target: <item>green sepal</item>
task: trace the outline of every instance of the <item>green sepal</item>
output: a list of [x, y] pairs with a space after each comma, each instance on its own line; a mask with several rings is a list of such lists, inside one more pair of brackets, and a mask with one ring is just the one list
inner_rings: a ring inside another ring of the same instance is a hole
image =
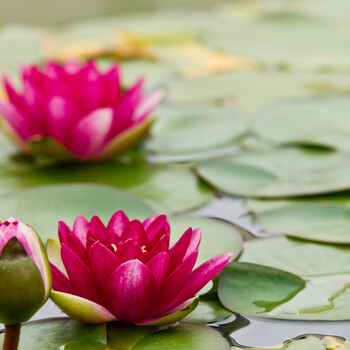
[[55, 159], [64, 162], [69, 162], [77, 160], [77, 157], [67, 149], [61, 144], [54, 139], [50, 137], [45, 137], [39, 136], [41, 137], [35, 137], [30, 139], [28, 145], [31, 154], [38, 156], [42, 156]]
[[108, 159], [121, 154], [140, 143], [147, 135], [150, 127], [154, 122], [156, 118], [152, 117], [148, 118], [123, 132], [110, 141], [106, 146], [106, 147], [102, 152], [97, 158], [100, 160], [104, 159]]
[[45, 299], [45, 289], [41, 274], [37, 266], [28, 255], [23, 247], [16, 237], [12, 237], [5, 246], [0, 257], [0, 322], [8, 325], [13, 324], [22, 323], [30, 319], [41, 306]]

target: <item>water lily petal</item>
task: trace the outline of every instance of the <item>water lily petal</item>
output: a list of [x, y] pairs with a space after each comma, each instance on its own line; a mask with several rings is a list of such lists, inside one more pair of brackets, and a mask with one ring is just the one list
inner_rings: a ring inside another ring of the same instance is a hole
[[64, 244], [74, 251], [84, 262], [86, 258], [86, 255], [84, 247], [82, 243], [76, 235], [72, 234], [71, 230], [70, 229], [63, 221], [59, 221], [58, 227], [59, 226], [58, 232], [59, 236], [59, 238], [61, 243]]
[[21, 139], [26, 140], [31, 137], [34, 133], [31, 125], [28, 119], [19, 111], [15, 107], [15, 106], [7, 102], [0, 101], [0, 115], [5, 119], [9, 126]]
[[75, 294], [75, 292], [69, 280], [55, 265], [51, 264], [50, 265], [52, 273], [53, 284], [52, 285], [53, 290], [66, 293]]
[[107, 309], [100, 305], [84, 298], [70, 294], [59, 292], [52, 291], [50, 297], [55, 304], [64, 312], [70, 317], [78, 322], [95, 324], [99, 323], [103, 323], [111, 321], [117, 321], [117, 318], [107, 310]]
[[104, 286], [107, 280], [114, 271], [120, 264], [119, 260], [113, 252], [101, 243], [97, 241], [91, 247], [88, 252], [87, 261], [90, 268], [96, 277], [100, 285]]
[[62, 260], [66, 268], [69, 278], [74, 289], [77, 294], [87, 299], [98, 303], [103, 305], [103, 298], [102, 293], [96, 279], [91, 271], [87, 266], [80, 258], [77, 254], [64, 244], [62, 244], [61, 252]]
[[175, 306], [167, 306], [179, 293], [183, 287], [191, 272], [196, 262], [198, 255], [198, 251], [199, 250], [195, 251], [178, 266], [168, 277], [163, 284], [162, 288], [159, 293], [159, 297], [156, 299], [156, 303], [154, 306], [156, 311], [154, 313], [162, 312], [162, 311], [173, 308]]
[[141, 101], [138, 105], [133, 115], [133, 122], [137, 122], [141, 121], [151, 113], [160, 103], [164, 98], [165, 96], [165, 92], [161, 90], [156, 90], [144, 96]]
[[107, 230], [109, 235], [113, 234], [119, 237], [120, 237], [129, 222], [128, 218], [122, 210], [119, 210], [112, 216], [107, 226]]
[[169, 236], [168, 238], [165, 234], [164, 236], [162, 236], [156, 245], [151, 249], [147, 258], [150, 260], [151, 259], [158, 254], [162, 252], [168, 252], [169, 246]]
[[185, 232], [172, 248], [169, 250], [169, 254], [171, 258], [171, 270], [179, 266], [184, 259], [185, 255], [192, 240], [193, 232], [192, 228], [188, 228]]
[[82, 216], [78, 215], [76, 218], [76, 219], [73, 226], [73, 233], [76, 237], [80, 238], [79, 239], [82, 243], [85, 248], [86, 246], [87, 238], [87, 234], [89, 230], [90, 226], [90, 223]]
[[126, 241], [129, 239], [131, 239], [137, 243], [142, 247], [143, 246], [147, 246], [148, 244], [148, 240], [146, 234], [140, 221], [138, 220], [132, 220], [126, 227], [123, 232], [121, 236], [121, 241]]
[[156, 284], [156, 290], [158, 290], [164, 281], [168, 274], [170, 261], [170, 258], [167, 252], [161, 252], [146, 263], [147, 268], [149, 269], [153, 276], [155, 280]]
[[130, 239], [119, 246], [118, 247], [116, 251], [116, 255], [122, 264], [123, 263], [128, 260], [133, 259], [137, 259], [141, 261], [143, 260], [143, 252], [141, 246], [131, 239]]
[[112, 274], [107, 283], [107, 298], [110, 307], [114, 314], [123, 322], [132, 322], [142, 318], [145, 309], [154, 295], [155, 282], [152, 274], [146, 266], [138, 260], [130, 260], [119, 266], [119, 268]]
[[170, 236], [170, 226], [165, 215], [161, 215], [157, 217], [147, 226], [146, 233], [150, 246], [154, 246], [155, 243], [159, 241], [160, 238], [164, 235]]
[[207, 261], [200, 266], [192, 272], [188, 278], [188, 282], [180, 292], [176, 298], [170, 303], [170, 307], [174, 307], [178, 304], [191, 297], [192, 297], [199, 291], [212, 279], [224, 268], [233, 255], [232, 253], [226, 253], [213, 258]]
[[90, 157], [92, 158], [98, 155], [101, 151], [106, 141], [106, 137], [111, 129], [113, 120], [114, 119], [113, 112], [111, 108], [101, 108], [103, 109], [98, 109], [92, 112], [88, 115], [81, 119], [81, 120], [75, 127], [73, 131], [73, 139], [76, 141], [71, 150], [80, 157]]
[[95, 215], [95, 216], [92, 217], [90, 224], [90, 232], [95, 238], [103, 243], [105, 243], [106, 242], [108, 238], [108, 234], [107, 230], [105, 226], [99, 217]]

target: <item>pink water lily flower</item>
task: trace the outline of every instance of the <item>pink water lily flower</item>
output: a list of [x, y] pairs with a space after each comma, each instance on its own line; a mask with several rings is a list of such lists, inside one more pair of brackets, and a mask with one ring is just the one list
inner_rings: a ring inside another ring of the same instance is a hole
[[23, 152], [49, 156], [64, 160], [75, 159], [96, 159], [107, 158], [120, 153], [140, 142], [146, 135], [149, 127], [154, 120], [150, 115], [163, 98], [163, 92], [159, 90], [148, 93], [143, 93], [143, 79], [138, 80], [134, 85], [127, 89], [122, 88], [121, 81], [120, 65], [115, 64], [105, 73], [101, 73], [93, 61], [84, 64], [73, 61], [62, 65], [50, 61], [41, 69], [36, 66], [22, 68], [22, 92], [17, 92], [5, 76], [4, 85], [8, 99], [0, 101], [0, 114], [2, 118], [3, 129]]
[[222, 270], [232, 256], [231, 252], [211, 259], [193, 270], [197, 259], [201, 233], [200, 229], [192, 230], [190, 227], [173, 247], [169, 249], [170, 227], [165, 215], [153, 216], [142, 222], [135, 220], [130, 221], [123, 211], [118, 211], [112, 216], [106, 228], [96, 215], [89, 222], [83, 217], [77, 217], [72, 230], [63, 222], [59, 222], [59, 235], [61, 246], [53, 240], [49, 240], [47, 248], [53, 275], [53, 291], [50, 298], [66, 313], [75, 320], [86, 323], [100, 323], [110, 321], [118, 321], [143, 325], [158, 325], [172, 323], [184, 317], [196, 307], [199, 298], [194, 295]]
[[0, 224], [0, 322], [8, 325], [21, 323], [27, 321], [45, 302], [48, 298], [51, 288], [51, 272], [48, 260], [43, 246], [38, 235], [34, 232], [32, 228], [22, 222], [10, 218]]

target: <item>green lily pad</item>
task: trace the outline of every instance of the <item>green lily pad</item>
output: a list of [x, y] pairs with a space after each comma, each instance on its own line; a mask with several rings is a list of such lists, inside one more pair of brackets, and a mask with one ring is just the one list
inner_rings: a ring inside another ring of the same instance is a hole
[[253, 240], [245, 243], [243, 252], [238, 261], [260, 264], [283, 270], [297, 275], [309, 277], [314, 276], [334, 274], [343, 274], [350, 273], [350, 246], [342, 245], [333, 245], [311, 242], [284, 237], [269, 238]]
[[238, 137], [242, 136], [247, 130], [247, 120], [241, 113], [233, 109], [211, 105], [166, 105], [158, 110], [158, 119], [152, 129], [152, 138], [147, 142], [146, 146], [148, 150], [161, 154], [174, 155], [185, 155], [193, 153], [207, 152], [236, 142]]
[[235, 253], [232, 259], [237, 258], [241, 253], [243, 246], [243, 240], [238, 230], [232, 224], [216, 219], [185, 216], [176, 216], [174, 217], [169, 217], [169, 222], [171, 226], [171, 245], [175, 243], [185, 231], [188, 227], [192, 227], [193, 229], [200, 228], [202, 229], [202, 237], [199, 249], [199, 255], [197, 261], [197, 266], [203, 263], [213, 257], [224, 253], [231, 252]]
[[222, 304], [231, 311], [240, 313], [257, 315], [271, 311], [278, 306], [287, 302], [305, 288], [305, 281], [299, 277], [290, 273], [265, 266], [246, 263], [230, 263], [225, 267], [220, 276], [218, 292], [219, 298]]
[[[34, 322], [26, 324], [22, 327], [19, 350], [55, 350], [59, 349], [80, 350], [114, 349], [135, 350], [157, 349], [182, 350], [199, 350], [213, 348], [220, 350], [229, 350], [229, 344], [220, 334], [208, 327], [196, 324], [186, 323], [180, 323], [178, 326], [158, 331], [157, 327], [139, 327], [117, 323], [113, 323], [97, 325], [88, 325], [80, 324], [69, 319], [52, 319], [44, 321]], [[1, 342], [4, 334], [0, 334], [0, 340]]]
[[254, 131], [260, 136], [278, 144], [298, 143], [329, 147], [348, 152], [350, 149], [350, 121], [349, 117], [350, 109], [350, 99], [345, 97], [333, 96], [322, 96], [303, 100], [294, 100], [277, 103], [265, 109], [254, 118], [252, 124]]
[[240, 261], [259, 264], [284, 270], [302, 276], [306, 283], [306, 288], [289, 301], [266, 313], [259, 313], [258, 316], [263, 317], [305, 320], [344, 320], [349, 319], [350, 311], [350, 247], [346, 246], [321, 244], [281, 237], [250, 241], [246, 243]]
[[307, 199], [283, 201], [275, 201], [271, 200], [263, 201], [248, 201], [248, 208], [252, 211], [255, 218], [264, 231], [279, 235], [282, 234], [314, 241], [344, 244], [350, 244], [350, 200], [338, 200], [331, 196], [323, 199]]
[[109, 220], [113, 213], [120, 209], [124, 210], [128, 216], [141, 219], [145, 219], [153, 214], [153, 211], [142, 201], [130, 195], [115, 188], [108, 186], [89, 184], [69, 184], [67, 185], [60, 185], [44, 186], [16, 192], [1, 198], [0, 203], [0, 209], [3, 220], [14, 215], [17, 219], [29, 224], [35, 228], [41, 237], [43, 241], [51, 237], [57, 237], [57, 227], [58, 220], [63, 220], [69, 224], [73, 223], [77, 215], [82, 215], [90, 219], [94, 215], [98, 215], [106, 222]]
[[[271, 12], [260, 15], [249, 21], [239, 21], [221, 17], [209, 26], [203, 34], [204, 42], [214, 47], [253, 59], [271, 66], [279, 66], [283, 65], [287, 68], [312, 71], [321, 71], [325, 69], [341, 69], [345, 70], [349, 68], [349, 64], [346, 58], [349, 53], [350, 38], [346, 35], [349, 29], [348, 23], [334, 22], [328, 27], [323, 20], [311, 19], [306, 16], [294, 14], [287, 17], [289, 9], [285, 8], [284, 17], [282, 9], [280, 16]], [[315, 37], [322, 37], [322, 42], [315, 40]], [[252, 41], [256, 45], [251, 45]]]
[[203, 162], [198, 165], [197, 171], [200, 176], [219, 190], [228, 194], [254, 197], [271, 198], [292, 197], [313, 195], [341, 191], [350, 188], [350, 179], [348, 175], [350, 170], [350, 160], [347, 156], [324, 150], [295, 148], [283, 148], [279, 149], [246, 152], [236, 156]]
[[106, 162], [108, 163], [82, 164], [67, 164], [42, 167], [9, 173], [0, 179], [0, 192], [7, 193], [12, 190], [31, 187], [36, 185], [66, 183], [85, 182], [98, 183], [115, 186], [128, 192], [142, 199], [150, 202], [152, 206], [160, 206], [163, 212], [189, 210], [200, 206], [210, 201], [212, 194], [210, 188], [204, 184], [200, 182], [187, 166], [153, 165], [142, 163], [136, 163], [126, 164], [119, 162]]
[[[319, 93], [320, 88], [326, 87], [330, 90], [342, 89], [349, 86], [347, 75], [331, 74], [316, 74], [312, 73], [263, 71], [240, 71], [238, 72], [219, 74], [190, 80], [176, 81], [169, 85], [168, 90], [168, 100], [172, 103], [186, 104], [201, 103], [206, 104], [210, 103], [225, 102], [247, 112], [255, 112], [262, 108], [267, 106], [274, 102], [288, 98], [305, 97]], [[243, 37], [242, 32], [239, 33]]]
[[335, 350], [340, 349], [345, 350], [350, 349], [350, 343], [344, 341], [344, 340], [329, 336], [306, 335], [287, 341], [279, 347], [275, 346], [273, 348], [269, 348], [259, 349], [261, 348], [232, 347], [231, 350], [237, 350], [241, 349], [250, 350], [312, 350]]

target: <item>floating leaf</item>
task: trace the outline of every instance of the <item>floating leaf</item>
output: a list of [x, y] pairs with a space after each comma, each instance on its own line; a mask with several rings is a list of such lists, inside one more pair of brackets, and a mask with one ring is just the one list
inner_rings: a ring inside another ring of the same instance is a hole
[[237, 350], [241, 349], [250, 350], [305, 350], [334, 350], [341, 349], [343, 350], [350, 349], [350, 343], [344, 341], [344, 340], [329, 336], [305, 335], [294, 339], [286, 341], [284, 344], [279, 347], [275, 346], [272, 348], [264, 348], [264, 349], [240, 347], [232, 347], [231, 350]]
[[[161, 350], [165, 349], [174, 350], [205, 350], [209, 348], [214, 348], [220, 350], [229, 350], [229, 344], [220, 334], [208, 327], [196, 324], [186, 323], [180, 323], [178, 326], [163, 330], [157, 331], [157, 327], [139, 327], [117, 323], [113, 323], [97, 325], [90, 325], [80, 324], [69, 319], [53, 319], [45, 321], [32, 322], [22, 326], [19, 350], [55, 350], [59, 349], [74, 350], [97, 350], [109, 348], [114, 349], [143, 350]], [[3, 338], [3, 334], [0, 334], [0, 342]]]
[[305, 281], [299, 277], [290, 273], [265, 266], [245, 263], [229, 263], [222, 272], [220, 277], [218, 293], [221, 303], [231, 311], [246, 314], [253, 314], [259, 316], [259, 314], [271, 311], [278, 306], [285, 303], [299, 293], [305, 286]]
[[279, 237], [273, 238], [256, 240], [246, 243], [244, 251], [240, 258], [241, 261], [259, 264], [282, 269], [302, 276], [306, 283], [306, 287], [291, 300], [266, 313], [259, 313], [258, 316], [265, 317], [306, 320], [344, 320], [349, 319], [350, 311], [350, 261], [349, 246], [329, 245]]
[[147, 149], [154, 152], [169, 155], [183, 155], [200, 152], [211, 151], [229, 144], [235, 144], [240, 136], [247, 132], [247, 121], [244, 115], [234, 109], [209, 105], [166, 105], [158, 110], [159, 117], [152, 129], [152, 137], [146, 144]]
[[350, 98], [335, 96], [323, 96], [304, 100], [294, 100], [277, 103], [265, 109], [253, 119], [253, 129], [261, 137], [279, 144], [294, 143], [323, 146], [345, 151], [350, 151]]
[[201, 177], [221, 191], [228, 194], [257, 197], [272, 198], [303, 196], [335, 192], [350, 188], [350, 179], [348, 175], [350, 170], [350, 157], [328, 151], [315, 149], [282, 148], [278, 149], [246, 152], [233, 157], [225, 158], [203, 162], [198, 165], [197, 171]]
[[31, 169], [10, 173], [0, 179], [0, 192], [7, 193], [12, 190], [45, 184], [50, 184], [84, 182], [100, 183], [115, 186], [141, 198], [161, 207], [163, 212], [189, 210], [200, 206], [208, 202], [212, 197], [211, 190], [204, 184], [199, 182], [195, 175], [190, 172], [186, 166], [167, 166], [163, 165], [157, 166], [144, 163], [136, 163], [126, 164], [114, 162], [107, 163], [83, 164], [74, 164], [56, 165]]
[[265, 201], [252, 201], [248, 203], [248, 207], [253, 211], [254, 216], [263, 230], [278, 235], [282, 234], [314, 241], [344, 244], [350, 244], [350, 200], [340, 199], [338, 200], [333, 197], [307, 200], [306, 199], [285, 201], [275, 201], [271, 200]]

